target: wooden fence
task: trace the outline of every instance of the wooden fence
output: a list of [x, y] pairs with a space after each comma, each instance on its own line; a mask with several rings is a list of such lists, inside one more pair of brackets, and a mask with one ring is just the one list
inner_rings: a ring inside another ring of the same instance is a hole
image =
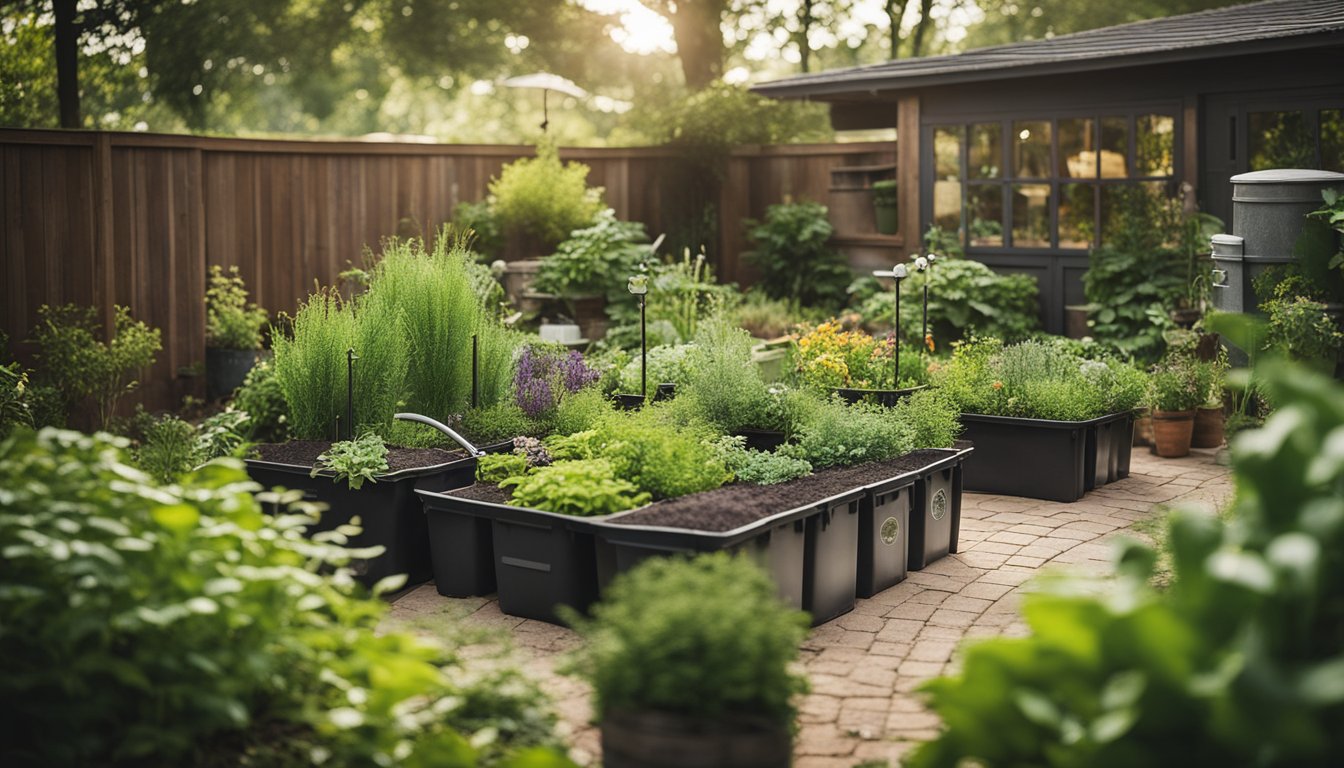
[[[292, 311], [317, 283], [329, 284], [368, 247], [397, 232], [398, 220], [412, 216], [428, 234], [450, 219], [457, 203], [483, 199], [490, 179], [507, 163], [532, 152], [529, 147], [258, 140], [94, 132], [0, 130], [0, 252], [3, 256], [0, 325], [22, 360], [32, 352], [23, 344], [43, 304], [73, 303], [98, 307], [109, 322], [113, 304], [129, 305], [136, 317], [162, 330], [164, 347], [138, 398], [150, 408], [174, 408], [183, 396], [204, 394], [199, 370], [204, 357], [204, 290], [208, 265], [238, 265], [256, 302], [273, 312]], [[739, 259], [744, 247], [742, 219], [762, 216], [767, 205], [791, 199], [829, 202], [830, 169], [882, 152], [895, 158], [892, 143], [742, 147], [730, 156], [718, 199], [719, 243], [711, 245], [721, 280], [749, 283], [752, 275]], [[659, 176], [676, 158], [659, 148], [579, 149], [562, 149], [561, 157], [590, 165], [589, 184], [602, 186], [619, 218], [644, 222], [654, 235], [663, 230], [670, 191]]]

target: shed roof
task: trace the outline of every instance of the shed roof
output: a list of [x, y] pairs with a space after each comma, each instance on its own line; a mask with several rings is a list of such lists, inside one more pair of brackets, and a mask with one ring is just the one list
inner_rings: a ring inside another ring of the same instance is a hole
[[1344, 45], [1344, 3], [1340, 0], [1267, 0], [1259, 2], [1131, 23], [1053, 37], [982, 48], [951, 55], [895, 60], [879, 64], [798, 76], [759, 84], [752, 89], [762, 95], [785, 98], [813, 98], [825, 101], [845, 101], [846, 97], [948, 84], [1109, 69], [1325, 45]]

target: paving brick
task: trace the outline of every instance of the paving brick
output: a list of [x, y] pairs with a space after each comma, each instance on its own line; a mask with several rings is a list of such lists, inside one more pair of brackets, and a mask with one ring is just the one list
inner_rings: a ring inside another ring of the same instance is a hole
[[951, 592], [939, 591], [934, 591], [930, 590], [919, 593], [911, 597], [909, 602], [919, 604], [938, 605], [943, 602], [950, 596]]
[[907, 602], [903, 604], [890, 609], [885, 615], [890, 618], [905, 619], [920, 621], [926, 621], [932, 614], [936, 610], [937, 606], [921, 603]]
[[991, 600], [966, 596], [963, 592], [950, 597], [941, 604], [940, 608], [959, 611], [964, 611], [978, 614], [989, 607], [992, 603]]
[[930, 617], [929, 622], [933, 624], [952, 627], [966, 627], [971, 625], [979, 614], [971, 612], [940, 608]]
[[964, 597], [988, 600], [996, 600], [1011, 590], [1012, 586], [989, 582], [982, 579], [963, 588], [959, 594]]

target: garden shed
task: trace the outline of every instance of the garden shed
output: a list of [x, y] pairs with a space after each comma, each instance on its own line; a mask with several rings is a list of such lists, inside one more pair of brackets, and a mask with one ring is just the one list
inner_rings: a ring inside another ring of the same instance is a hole
[[[769, 97], [827, 102], [836, 130], [897, 128], [898, 236], [862, 239], [862, 260], [903, 258], [930, 224], [958, 232], [968, 255], [1000, 271], [1032, 274], [1040, 281], [1042, 322], [1051, 333], [1064, 330], [1065, 306], [1084, 303], [1082, 282], [1090, 248], [1106, 239], [1119, 189], [1136, 186], [1156, 187], [1228, 222], [1232, 213], [1230, 176], [1248, 171], [1289, 167], [1344, 171], [1344, 3], [1336, 0], [1271, 0], [939, 56], [804, 75], [760, 84], [753, 90]], [[830, 200], [833, 209], [852, 198]]]

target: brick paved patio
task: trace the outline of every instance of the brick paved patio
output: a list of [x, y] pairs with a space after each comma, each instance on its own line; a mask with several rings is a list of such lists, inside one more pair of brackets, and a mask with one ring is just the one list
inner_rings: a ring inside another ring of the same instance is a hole
[[[1213, 452], [1196, 451], [1184, 459], [1160, 459], [1136, 448], [1130, 478], [1103, 487], [1071, 504], [967, 493], [963, 503], [959, 553], [911, 574], [904, 583], [857, 604], [854, 611], [813, 630], [803, 647], [802, 659], [813, 689], [800, 706], [800, 733], [796, 745], [796, 768], [848, 768], [867, 760], [896, 764], [907, 749], [937, 732], [938, 719], [924, 709], [913, 689], [924, 680], [955, 668], [957, 647], [966, 638], [1024, 633], [1018, 610], [1022, 585], [1047, 565], [1093, 574], [1107, 574], [1113, 537], [1151, 514], [1157, 504], [1190, 503], [1212, 512], [1232, 498], [1230, 470], [1215, 463]], [[572, 756], [581, 765], [599, 765], [598, 733], [592, 725], [585, 684], [554, 672], [557, 661], [580, 644], [576, 635], [566, 629], [503, 615], [493, 599], [444, 599], [429, 584], [410, 591], [393, 604], [389, 624], [437, 637], [452, 628], [497, 629], [510, 657], [553, 697]], [[468, 650], [479, 655], [498, 653], [499, 643], [482, 642]]]

